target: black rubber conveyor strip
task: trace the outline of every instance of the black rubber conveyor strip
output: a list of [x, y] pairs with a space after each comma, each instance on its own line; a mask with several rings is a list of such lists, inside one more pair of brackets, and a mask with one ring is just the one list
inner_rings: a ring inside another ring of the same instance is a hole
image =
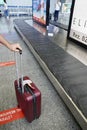
[[19, 29], [26, 38], [30, 43], [34, 49], [38, 54], [40, 57], [46, 64], [49, 69], [53, 74], [62, 86], [67, 93], [72, 99], [77, 106], [82, 112], [87, 119], [87, 67], [82, 63], [74, 57], [69, 54], [60, 47], [51, 41], [48, 37], [43, 35], [31, 26], [27, 24], [24, 20], [14, 20], [14, 22], [18, 27]]

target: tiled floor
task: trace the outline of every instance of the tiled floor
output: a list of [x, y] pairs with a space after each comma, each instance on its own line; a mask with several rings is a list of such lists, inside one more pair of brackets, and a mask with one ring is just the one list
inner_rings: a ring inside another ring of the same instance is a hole
[[[81, 130], [81, 129], [76, 122], [69, 110], [68, 110], [58, 94], [57, 93], [54, 88], [45, 75], [29, 50], [23, 41], [19, 36], [15, 30], [14, 31], [13, 20], [15, 18], [10, 19], [10, 21], [5, 20], [7, 19], [1, 18], [0, 19], [0, 33], [11, 42], [20, 42], [21, 45], [24, 51], [24, 62], [23, 66], [24, 70], [23, 71], [24, 75], [28, 75], [29, 72], [30, 77], [40, 89], [42, 94], [42, 112], [41, 117], [30, 124], [25, 121], [27, 120], [24, 119], [16, 121], [13, 122], [2, 126], [0, 126], [0, 130], [24, 130], [24, 129], [29, 130], [27, 129], [34, 130], [54, 130], [52, 129], [59, 130]], [[7, 109], [10, 107], [15, 107], [16, 105], [17, 104], [13, 86], [11, 82], [11, 84], [9, 83], [15, 79], [14, 72], [15, 74], [15, 67], [11, 68], [8, 67], [8, 69], [6, 68], [0, 68], [0, 81], [1, 85], [0, 90], [0, 107], [1, 105], [0, 110]], [[66, 39], [67, 32], [61, 29], [57, 28], [57, 33], [54, 32], [53, 37], [48, 37], [55, 42], [69, 53], [73, 55], [83, 62], [85, 64], [87, 64], [86, 55], [86, 49], [83, 48], [71, 42]], [[14, 55], [8, 50], [5, 47], [1, 46], [0, 47], [1, 49], [0, 54], [2, 54], [2, 57], [0, 57], [0, 62], [4, 60], [13, 59], [14, 57]], [[33, 26], [37, 27], [42, 33], [43, 30], [43, 35], [48, 34], [46, 30], [43, 28], [36, 24], [32, 24], [32, 22], [33, 21], [29, 20]], [[7, 94], [7, 90], [3, 88], [8, 88], [8, 92]], [[11, 88], [11, 92], [10, 94], [10, 90]]]

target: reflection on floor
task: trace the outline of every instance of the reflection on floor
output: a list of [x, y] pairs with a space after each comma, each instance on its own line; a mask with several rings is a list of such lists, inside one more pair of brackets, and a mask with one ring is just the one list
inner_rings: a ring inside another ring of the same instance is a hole
[[54, 17], [52, 16], [50, 20], [50, 23], [65, 30], [68, 30], [69, 20], [69, 12], [68, 14], [66, 13], [59, 13], [59, 17], [57, 21], [54, 21]]
[[52, 24], [62, 29], [67, 30], [68, 30], [68, 25], [67, 25], [57, 22], [50, 20], [50, 24]]
[[[60, 23], [60, 24], [68, 26], [69, 22], [70, 12], [68, 13], [61, 13], [60, 11], [58, 19], [56, 22], [56, 23]], [[53, 13], [50, 19], [52, 21], [54, 21], [54, 18]]]

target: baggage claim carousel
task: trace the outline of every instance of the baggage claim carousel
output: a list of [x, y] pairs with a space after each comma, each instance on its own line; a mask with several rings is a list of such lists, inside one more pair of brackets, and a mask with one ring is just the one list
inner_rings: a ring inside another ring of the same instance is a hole
[[14, 26], [17, 31], [21, 36], [39, 63], [42, 68], [53, 85], [57, 91], [60, 95], [63, 100], [72, 113], [75, 118], [83, 130], [87, 130], [87, 66], [82, 63], [74, 57], [69, 54], [60, 47], [51, 41], [48, 37], [43, 35], [39, 32], [33, 27], [28, 24], [23, 20], [14, 20]]

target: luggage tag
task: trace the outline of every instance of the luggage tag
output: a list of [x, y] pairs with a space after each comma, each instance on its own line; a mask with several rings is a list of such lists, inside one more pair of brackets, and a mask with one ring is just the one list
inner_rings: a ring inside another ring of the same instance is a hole
[[30, 80], [23, 80], [23, 85], [24, 87], [27, 83], [28, 87], [29, 87], [34, 90], [36, 89], [31, 85], [32, 83], [32, 81]]

